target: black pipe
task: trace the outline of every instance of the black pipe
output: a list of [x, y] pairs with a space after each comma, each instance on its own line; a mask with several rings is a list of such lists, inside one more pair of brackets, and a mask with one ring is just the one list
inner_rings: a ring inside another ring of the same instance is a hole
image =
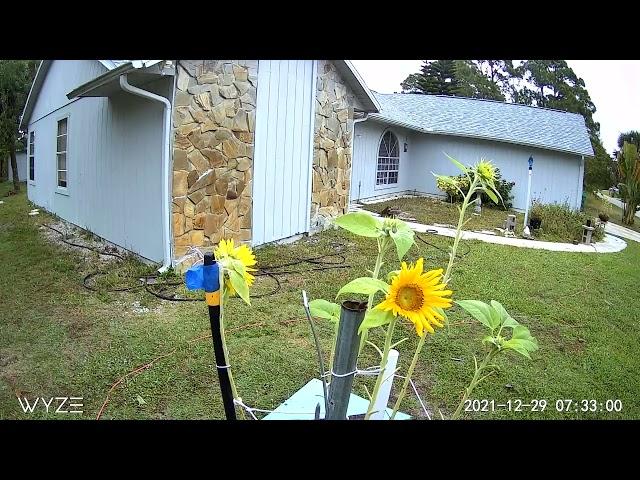
[[[227, 420], [236, 420], [236, 415], [232, 389], [229, 374], [229, 367], [225, 356], [221, 334], [220, 313], [221, 291], [222, 285], [219, 285], [218, 292], [208, 292], [205, 287], [211, 328], [215, 362], [217, 370], [222, 398], [226, 417]], [[204, 267], [216, 265], [212, 252], [206, 252], [204, 258]]]

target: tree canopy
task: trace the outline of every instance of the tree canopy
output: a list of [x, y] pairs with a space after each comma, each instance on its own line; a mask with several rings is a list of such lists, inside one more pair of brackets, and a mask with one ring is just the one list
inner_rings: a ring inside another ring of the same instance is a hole
[[[18, 130], [19, 120], [27, 99], [31, 84], [35, 75], [39, 61], [29, 60], [0, 60], [0, 151], [8, 152], [11, 158], [12, 168], [14, 175], [14, 189], [19, 190], [19, 185], [17, 178], [17, 167], [15, 157], [15, 151], [21, 149], [22, 135]], [[6, 161], [6, 157], [0, 158], [1, 163]]]

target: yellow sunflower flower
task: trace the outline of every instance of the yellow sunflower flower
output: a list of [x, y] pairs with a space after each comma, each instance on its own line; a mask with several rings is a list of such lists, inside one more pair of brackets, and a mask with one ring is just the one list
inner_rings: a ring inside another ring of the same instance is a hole
[[496, 170], [495, 166], [489, 161], [485, 160], [482, 160], [476, 164], [475, 169], [480, 178], [485, 181], [495, 181]]
[[[257, 271], [253, 266], [257, 263], [255, 256], [249, 247], [245, 243], [235, 248], [233, 239], [226, 240], [222, 239], [215, 251], [215, 257], [224, 267], [228, 268], [228, 265], [224, 265], [230, 260], [237, 260], [241, 262], [244, 267], [244, 278], [248, 286], [252, 285], [255, 279], [254, 275], [248, 272]], [[235, 295], [236, 292], [228, 276], [225, 276], [225, 286], [230, 295]]]
[[434, 326], [443, 327], [444, 317], [436, 311], [433, 307], [449, 308], [452, 304], [451, 296], [453, 292], [445, 289], [446, 285], [441, 283], [443, 269], [432, 270], [423, 274], [423, 258], [419, 258], [415, 265], [407, 266], [406, 262], [402, 262], [401, 271], [393, 278], [388, 294], [384, 300], [374, 308], [386, 311], [392, 311], [394, 316], [399, 315], [408, 319], [414, 324], [417, 334], [423, 337], [425, 329], [428, 333], [434, 333]]

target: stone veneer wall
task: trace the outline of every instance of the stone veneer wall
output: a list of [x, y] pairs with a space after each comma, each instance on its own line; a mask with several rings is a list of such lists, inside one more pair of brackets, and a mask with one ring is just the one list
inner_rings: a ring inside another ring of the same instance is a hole
[[319, 60], [317, 67], [313, 160], [311, 214], [311, 228], [312, 232], [321, 230], [327, 226], [330, 219], [347, 212], [350, 184], [352, 150], [354, 106], [356, 101], [349, 87], [345, 85], [331, 61]]
[[189, 245], [207, 247], [218, 243], [222, 237], [244, 242], [251, 241], [252, 213], [252, 174], [258, 61], [218, 60], [181, 60], [178, 65], [176, 90], [173, 115], [173, 206], [172, 221], [174, 241], [174, 257], [183, 256]]

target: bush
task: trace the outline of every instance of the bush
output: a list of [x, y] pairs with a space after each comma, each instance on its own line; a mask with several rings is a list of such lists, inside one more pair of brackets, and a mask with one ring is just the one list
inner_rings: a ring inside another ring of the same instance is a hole
[[[587, 225], [587, 220], [591, 220], [592, 226], [596, 226], [593, 218], [577, 209], [571, 208], [567, 203], [561, 204], [543, 204], [538, 200], [534, 200], [530, 212], [530, 219], [538, 218], [542, 221], [540, 229], [535, 230], [537, 234], [550, 240], [566, 242], [574, 241], [581, 241], [583, 232], [583, 225]], [[603, 228], [596, 228], [593, 232], [593, 241], [600, 241], [604, 236]]]
[[[511, 191], [515, 183], [504, 180], [501, 175], [500, 170], [496, 168], [496, 179], [494, 183], [504, 202], [504, 206], [500, 201], [496, 206], [486, 193], [483, 193], [481, 199], [483, 205], [487, 205], [504, 210], [509, 210], [512, 206], [513, 197]], [[444, 182], [438, 179], [436, 183], [438, 189], [446, 193], [448, 201], [452, 203], [462, 202], [463, 197], [453, 185]], [[457, 186], [462, 190], [465, 195], [468, 191], [470, 186], [469, 180], [466, 175], [462, 174], [453, 178]]]

